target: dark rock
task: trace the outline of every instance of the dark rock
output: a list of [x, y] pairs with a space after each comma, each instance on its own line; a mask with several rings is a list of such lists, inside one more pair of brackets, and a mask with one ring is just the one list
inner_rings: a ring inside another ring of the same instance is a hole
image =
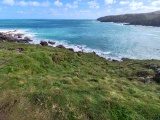
[[57, 45], [59, 46], [55, 46], [58, 48], [66, 48], [62, 45]]
[[14, 34], [14, 37], [21, 38], [23, 38], [21, 37], [25, 34], [19, 34], [21, 33], [18, 34]]
[[92, 51], [94, 52], [92, 53], [96, 55], [96, 52]]
[[160, 68], [156, 65], [149, 65], [149, 68], [153, 70], [158, 73], [160, 73]]
[[153, 70], [156, 70], [157, 68], [157, 66], [155, 65], [150, 65], [149, 68]]
[[50, 41], [48, 41], [49, 44], [54, 45], [55, 43], [56, 42]]
[[9, 42], [17, 42], [24, 43], [28, 43], [32, 41], [29, 37], [24, 37], [24, 39], [22, 39], [22, 36], [24, 36], [24, 34], [19, 34], [21, 33], [17, 34], [11, 34], [10, 31], [9, 32], [1, 33], [0, 36], [0, 40], [6, 41]]
[[153, 79], [155, 81], [158, 83], [160, 83], [160, 73], [158, 73], [158, 75], [157, 73]]
[[160, 68], [158, 68], [156, 69], [157, 73], [159, 73], [160, 75]]
[[17, 40], [18, 43], [28, 43], [28, 42], [21, 40]]
[[120, 62], [118, 60], [112, 59], [113, 62]]
[[90, 79], [87, 81], [92, 82], [100, 82], [96, 79]]
[[6, 50], [11, 50], [11, 51], [16, 49], [12, 48], [9, 48]]
[[15, 38], [11, 36], [6, 38], [8, 39], [5, 41], [12, 42], [17, 42], [18, 39]]
[[33, 41], [28, 37], [24, 37], [24, 39], [22, 40], [27, 41]]
[[74, 52], [74, 49], [73, 48], [69, 48], [67, 49]]
[[44, 46], [48, 46], [48, 43], [46, 41], [42, 41], [41, 40], [40, 45]]
[[6, 35], [5, 33], [4, 35], [0, 35], [0, 39], [3, 40], [10, 42], [16, 42], [18, 40], [16, 38], [8, 34]]
[[5, 35], [0, 35], [0, 39], [5, 40], [7, 39], [7, 36]]
[[82, 47], [80, 46], [76, 46], [80, 49], [82, 49]]
[[28, 37], [23, 37], [25, 38], [18, 41], [22, 43], [28, 43], [33, 41]]
[[125, 61], [129, 60], [129, 58], [123, 58], [120, 60]]

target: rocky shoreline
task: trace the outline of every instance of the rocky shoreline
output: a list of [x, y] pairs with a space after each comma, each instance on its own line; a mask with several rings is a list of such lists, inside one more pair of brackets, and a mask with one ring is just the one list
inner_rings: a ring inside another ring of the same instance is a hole
[[[14, 31], [0, 32], [0, 41], [8, 42], [12, 42], [25, 43], [30, 43], [34, 41], [29, 37], [23, 33], [21, 33], [17, 30], [12, 30]], [[56, 42], [52, 41], [40, 41], [39, 45], [44, 46], [55, 45]], [[57, 47], [62, 48], [66, 48], [62, 45], [58, 45]]]
[[[31, 38], [24, 33], [21, 32], [17, 30], [9, 30], [11, 31], [1, 32], [0, 33], [0, 41], [7, 42], [14, 42], [28, 44], [34, 44], [32, 38]], [[56, 48], [66, 49], [79, 54], [79, 55], [84, 52], [84, 49], [80, 46], [76, 46], [78, 49], [78, 51], [76, 51], [72, 48], [68, 47], [70, 48], [63, 46], [65, 45], [60, 44], [56, 44], [56, 42], [51, 40], [46, 41], [42, 40], [37, 44], [36, 42], [36, 45], [47, 46], [58, 47]], [[116, 59], [111, 58], [107, 58], [107, 59], [105, 58], [107, 60], [109, 61], [118, 62], [130, 60], [129, 58], [122, 58], [118, 60]], [[92, 53], [101, 57], [104, 58], [104, 57], [103, 57], [99, 55], [94, 51], [93, 51], [89, 53]]]
[[34, 41], [29, 38], [29, 37], [22, 33], [20, 33], [16, 30], [12, 30], [14, 31], [0, 32], [0, 40], [3, 41], [12, 42], [27, 43]]
[[[29, 37], [24, 34], [19, 32], [16, 30], [12, 31], [4, 32], [0, 32], [0, 41], [7, 42], [14, 42], [26, 44], [30, 44], [33, 40]], [[148, 76], [144, 77], [140, 77], [138, 78], [146, 83], [151, 83], [153, 81], [157, 81], [155, 82], [160, 83], [160, 67], [152, 64], [151, 64], [146, 67], [153, 70], [154, 70], [156, 74], [154, 75], [156, 76]], [[52, 41], [40, 41], [40, 43], [36, 45], [47, 46], [55, 46], [57, 48], [70, 50], [71, 51], [77, 53], [78, 57], [79, 55], [80, 57], [83, 52], [83, 49], [78, 46], [81, 51], [75, 52], [73, 48], [66, 48], [65, 46], [61, 45], [56, 45], [56, 42]], [[116, 62], [120, 62], [120, 61], [113, 59], [109, 58], [106, 60]], [[122, 58], [121, 61], [127, 61], [132, 60], [127, 58]], [[16, 51], [20, 51], [19, 52], [23, 51], [23, 48], [17, 48]], [[93, 51], [92, 53], [96, 55], [98, 55]], [[1, 45], [0, 47], [1, 49]]]
[[[1, 32], [0, 33], [0, 41], [7, 42], [14, 42], [28, 44], [34, 44], [32, 38], [31, 38], [24, 33], [21, 32], [17, 30], [9, 30], [11, 31]], [[54, 41], [50, 41], [52, 40], [46, 41], [42, 40], [38, 43], [36, 43], [36, 45], [47, 46], [58, 47], [56, 48], [66, 49], [76, 53], [78, 53], [78, 55], [79, 55], [84, 52], [84, 49], [80, 46], [75, 46], [78, 48], [78, 52], [76, 49], [76, 51], [72, 48], [68, 48], [67, 46], [67, 49], [64, 45], [60, 44], [56, 44], [56, 42]], [[128, 58], [122, 58], [121, 60], [111, 59], [113, 58], [109, 58], [106, 60], [117, 62], [128, 60]], [[94, 51], [90, 52], [101, 57], [100, 55], [96, 54], [96, 52]]]
[[[12, 30], [10, 31], [4, 32], [0, 32], [0, 41], [9, 42], [14, 42], [28, 44], [32, 42], [33, 42], [33, 40], [25, 34], [20, 32], [17, 30]], [[52, 41], [43, 41], [43, 40], [37, 45], [46, 46], [52, 46], [56, 44], [56, 42]], [[72, 48], [67, 48], [62, 45], [58, 45], [54, 47], [65, 49], [67, 49], [74, 52], [74, 49]], [[83, 51], [83, 49], [81, 47], [77, 46], [79, 49], [78, 53], [82, 53]]]

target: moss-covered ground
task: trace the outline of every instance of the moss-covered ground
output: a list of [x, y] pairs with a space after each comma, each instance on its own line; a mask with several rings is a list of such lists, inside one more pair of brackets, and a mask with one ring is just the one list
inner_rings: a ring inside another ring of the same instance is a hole
[[50, 47], [44, 47], [37, 45], [24, 44], [16, 43], [0, 42], [0, 119], [5, 120], [5, 119], [10, 120], [160, 120], [160, 84], [153, 81], [150, 83], [145, 83], [142, 78], [153, 76], [156, 74], [154, 70], [149, 69], [149, 65], [153, 65], [160, 66], [160, 61], [154, 60], [126, 60], [122, 62], [108, 61], [92, 53], [75, 53], [70, 50]]

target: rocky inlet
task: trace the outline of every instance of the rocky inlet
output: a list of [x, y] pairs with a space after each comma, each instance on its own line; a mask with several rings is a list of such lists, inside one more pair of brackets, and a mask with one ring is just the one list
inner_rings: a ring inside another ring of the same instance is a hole
[[12, 30], [14, 31], [0, 32], [0, 41], [14, 42], [27, 43], [32, 42], [32, 40], [24, 34], [20, 33], [16, 30]]

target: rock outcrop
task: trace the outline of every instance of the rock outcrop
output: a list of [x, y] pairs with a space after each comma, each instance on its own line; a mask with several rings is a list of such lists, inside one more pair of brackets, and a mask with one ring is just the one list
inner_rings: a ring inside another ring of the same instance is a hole
[[154, 76], [153, 80], [157, 82], [158, 83], [160, 83], [160, 73], [158, 73]]
[[44, 46], [48, 46], [48, 43], [46, 41], [42, 41], [41, 40], [40, 45]]
[[16, 34], [18, 33], [14, 33], [14, 31], [10, 31], [8, 32], [0, 32], [0, 41], [14, 42], [17, 42], [28, 43], [33, 41], [28, 37], [23, 34], [20, 33]]
[[58, 48], [66, 48], [62, 45], [57, 45], [59, 46], [55, 46]]
[[56, 43], [53, 41], [48, 41], [49, 44], [54, 45]]

